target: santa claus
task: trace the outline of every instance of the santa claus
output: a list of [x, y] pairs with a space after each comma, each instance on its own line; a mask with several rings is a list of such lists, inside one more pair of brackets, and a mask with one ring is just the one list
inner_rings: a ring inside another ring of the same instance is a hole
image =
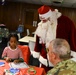
[[50, 42], [54, 39], [57, 38], [61, 38], [66, 39], [69, 43], [72, 50], [76, 51], [76, 38], [75, 40], [76, 36], [75, 34], [76, 30], [72, 21], [67, 17], [62, 15], [57, 9], [53, 9], [45, 5], [43, 6], [41, 6], [38, 10], [40, 20], [41, 20], [38, 24], [38, 26], [35, 32], [36, 37], [36, 41], [35, 48], [33, 53], [33, 57], [36, 58], [38, 58], [41, 64], [41, 67], [45, 68], [46, 73], [49, 69], [49, 66], [47, 54], [47, 50]]

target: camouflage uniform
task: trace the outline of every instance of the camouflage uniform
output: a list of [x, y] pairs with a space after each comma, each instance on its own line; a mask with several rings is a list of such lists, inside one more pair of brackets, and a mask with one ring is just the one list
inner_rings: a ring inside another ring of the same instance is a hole
[[47, 75], [76, 75], [76, 62], [72, 60], [68, 60], [60, 62], [54, 67], [54, 68], [47, 72]]

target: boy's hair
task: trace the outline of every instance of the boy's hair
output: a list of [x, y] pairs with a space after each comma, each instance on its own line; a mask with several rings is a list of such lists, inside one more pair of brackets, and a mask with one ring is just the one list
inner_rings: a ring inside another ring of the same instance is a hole
[[15, 33], [10, 33], [8, 39], [9, 42], [11, 37], [15, 37], [18, 42], [18, 38], [19, 39], [17, 34]]

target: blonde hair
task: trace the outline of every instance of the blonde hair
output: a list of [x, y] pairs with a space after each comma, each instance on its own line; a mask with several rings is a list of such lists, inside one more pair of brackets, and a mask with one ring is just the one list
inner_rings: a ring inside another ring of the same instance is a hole
[[61, 39], [57, 38], [59, 39], [55, 39], [51, 41], [52, 47], [53, 48], [52, 52], [57, 53], [55, 54], [59, 55], [60, 58], [64, 60], [65, 59], [66, 59], [70, 58], [71, 54], [70, 56], [71, 52], [70, 47], [68, 43], [65, 39]]

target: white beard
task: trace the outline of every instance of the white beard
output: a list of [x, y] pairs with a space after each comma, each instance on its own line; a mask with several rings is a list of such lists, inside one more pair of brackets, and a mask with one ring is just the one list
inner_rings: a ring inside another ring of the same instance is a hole
[[52, 40], [56, 38], [56, 32], [57, 22], [55, 22], [55, 23], [51, 25], [50, 21], [48, 19], [48, 21], [43, 23], [42, 21], [39, 23], [37, 28], [35, 32], [35, 35], [38, 35], [40, 38], [39, 43], [43, 43], [47, 46], [45, 47], [48, 48], [49, 44]]

